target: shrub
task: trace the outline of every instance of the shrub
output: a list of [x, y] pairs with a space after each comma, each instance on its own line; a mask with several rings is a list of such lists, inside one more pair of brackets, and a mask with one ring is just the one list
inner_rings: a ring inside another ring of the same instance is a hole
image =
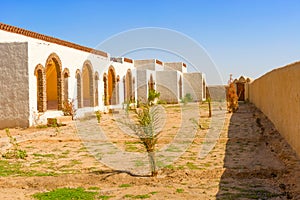
[[136, 120], [134, 124], [131, 120], [127, 121], [118, 121], [121, 123], [125, 125], [131, 129], [140, 140], [144, 146], [148, 154], [151, 170], [151, 174], [152, 176], [156, 176], [158, 172], [157, 171], [157, 166], [155, 156], [155, 146], [158, 140], [158, 135], [159, 137], [160, 132], [157, 131], [158, 127], [159, 119], [158, 107], [156, 106], [151, 107], [147, 104], [148, 105], [140, 105], [140, 108], [136, 110]]
[[154, 104], [155, 99], [158, 99], [160, 97], [160, 93], [155, 90], [151, 89], [153, 90], [149, 90], [148, 98], [148, 102], [150, 105]]
[[233, 83], [230, 83], [228, 88], [227, 91], [227, 108], [228, 112], [236, 112], [238, 109], [238, 97], [236, 93], [236, 89]]
[[98, 110], [99, 111], [95, 111], [96, 116], [98, 123], [100, 123], [102, 115], [100, 111]]
[[62, 109], [64, 116], [72, 116], [72, 120], [73, 120], [76, 113], [76, 110], [74, 104], [74, 100], [65, 100], [63, 104], [63, 108]]

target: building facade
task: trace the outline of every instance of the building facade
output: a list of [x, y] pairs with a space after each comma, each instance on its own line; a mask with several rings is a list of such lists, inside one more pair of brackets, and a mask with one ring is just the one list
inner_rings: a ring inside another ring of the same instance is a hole
[[34, 125], [38, 122], [45, 122], [47, 118], [61, 116], [64, 102], [73, 99], [74, 105], [78, 110], [76, 118], [83, 114], [93, 112], [97, 110], [106, 111], [110, 109], [121, 109], [124, 103], [133, 102], [140, 98], [146, 100], [150, 89], [154, 89], [161, 93], [161, 99], [169, 103], [178, 103], [185, 94], [190, 93], [195, 101], [201, 101], [205, 99], [205, 76], [201, 73], [188, 73], [183, 62], [164, 63], [156, 59], [144, 60], [133, 60], [129, 58], [112, 58], [108, 53], [86, 47], [5, 24], [0, 23], [0, 114], [0, 128], [13, 127], [26, 127]]

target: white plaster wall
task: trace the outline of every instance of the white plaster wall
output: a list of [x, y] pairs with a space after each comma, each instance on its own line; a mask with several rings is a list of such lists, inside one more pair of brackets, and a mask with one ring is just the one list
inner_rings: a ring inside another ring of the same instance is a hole
[[186, 72], [182, 62], [165, 62], [164, 65], [164, 70], [170, 71], [174, 71], [174, 70], [182, 72]]
[[[56, 53], [60, 59], [62, 64], [62, 71], [66, 68], [68, 68], [70, 72], [68, 94], [69, 92], [69, 98], [76, 99], [77, 95], [77, 81], [75, 76], [77, 68], [82, 72], [83, 65], [86, 60], [89, 60], [92, 64], [94, 76], [97, 71], [99, 75], [98, 87], [99, 101], [99, 106], [95, 108], [83, 108], [78, 110], [77, 113], [91, 112], [98, 109], [103, 110], [105, 109], [103, 99], [104, 90], [103, 75], [106, 71], [107, 74], [109, 66], [114, 66], [117, 75], [119, 75], [121, 79], [126, 73], [128, 69], [134, 70], [134, 64], [125, 62], [121, 63], [115, 62], [111, 62], [108, 55], [108, 58], [64, 46], [25, 36], [0, 30], [0, 42], [28, 42], [28, 63], [29, 85], [29, 94], [30, 98], [29, 102], [30, 114], [30, 125], [32, 125], [34, 113], [37, 113], [37, 91], [36, 78], [34, 74], [35, 67], [39, 64], [43, 65], [45, 67], [47, 59], [51, 53]], [[114, 107], [121, 107], [124, 97], [123, 84], [120, 79], [119, 92], [119, 105]], [[48, 110], [45, 117], [50, 116], [57, 115], [58, 111], [52, 112]], [[133, 72], [132, 76], [136, 78], [136, 72]]]
[[[102, 100], [104, 97], [104, 88], [103, 77], [104, 73], [108, 74], [108, 70], [110, 66], [114, 67], [114, 68], [116, 72], [116, 76], [118, 76], [120, 77], [119, 86], [119, 96], [118, 103], [119, 104], [110, 106], [112, 108], [120, 108], [124, 107], [122, 105], [124, 102], [124, 86], [123, 79], [126, 75], [128, 69], [131, 69], [132, 77], [133, 79], [137, 80], [137, 76], [135, 68], [133, 63], [123, 62], [122, 63], [118, 62], [114, 62], [110, 61], [104, 69], [102, 73], [99, 78], [100, 79], [99, 82], [100, 83], [99, 87], [99, 93], [101, 93], [101, 97], [99, 97], [99, 100], [101, 100], [103, 105], [104, 103]], [[136, 83], [135, 86], [136, 88]]]
[[188, 93], [190, 93], [192, 96], [194, 101], [202, 101], [204, 96], [202, 87], [202, 83], [204, 76], [203, 77], [202, 73], [197, 72], [194, 72], [192, 73], [185, 73], [183, 74], [183, 78], [184, 96]]
[[164, 70], [164, 66], [156, 63], [156, 59], [150, 59], [148, 60], [136, 60], [134, 61], [135, 67], [139, 70], [147, 70], [162, 71]]
[[[129, 68], [132, 72], [132, 76], [135, 80], [136, 99], [141, 97], [147, 100], [148, 94], [148, 82], [150, 79], [151, 73], [155, 83], [154, 88], [157, 89], [156, 72], [164, 70], [164, 66], [156, 63], [156, 59], [140, 61], [134, 61], [134, 64], [126, 62], [122, 59], [122, 63], [118, 62], [111, 62], [109, 56], [105, 57], [93, 54], [68, 47], [52, 43], [18, 34], [13, 33], [0, 30], [0, 43], [7, 42], [28, 42], [28, 66], [29, 100], [29, 124], [32, 125], [33, 121], [34, 113], [37, 113], [37, 89], [36, 78], [34, 74], [35, 67], [39, 64], [45, 67], [46, 61], [50, 54], [56, 53], [60, 59], [62, 64], [62, 71], [66, 68], [68, 68], [70, 72], [68, 92], [69, 94], [69, 98], [76, 99], [77, 97], [77, 81], [75, 75], [78, 68], [82, 73], [83, 64], [87, 59], [91, 62], [93, 69], [93, 77], [97, 71], [99, 75], [98, 87], [99, 101], [99, 106], [97, 107], [83, 108], [78, 110], [79, 113], [92, 112], [95, 110], [105, 110], [104, 101], [103, 103], [104, 88], [103, 77], [104, 73], [108, 74], [108, 69], [111, 65], [115, 68], [116, 76], [120, 75], [119, 90], [119, 96], [118, 105], [111, 106], [111, 108], [121, 108], [124, 100], [124, 91], [123, 78], [126, 74]], [[182, 76], [183, 86], [183, 91], [186, 90], [186, 92], [183, 92], [183, 97], [188, 91], [187, 87], [185, 87], [185, 78], [192, 82], [191, 87], [195, 93], [195, 99], [200, 100], [202, 96], [202, 78], [204, 77], [200, 72], [196, 75], [187, 73], [187, 76]], [[47, 111], [44, 116], [44, 119], [58, 115], [58, 113], [62, 114], [62, 112], [54, 111]], [[176, 76], [174, 74], [174, 81], [177, 80], [177, 84], [179, 80], [178, 71]], [[185, 66], [181, 71], [186, 72]]]
[[157, 87], [157, 91], [160, 92], [160, 99], [165, 101], [168, 103], [178, 103], [179, 97], [179, 86], [178, 82], [179, 82], [180, 73], [177, 71], [157, 71], [156, 74]]
[[137, 94], [137, 98], [135, 98], [143, 101], [143, 102], [147, 102], [148, 96], [148, 89], [149, 91], [148, 81], [150, 80], [151, 74], [153, 79], [153, 80], [155, 84], [154, 87], [155, 91], [156, 89], [156, 71], [152, 70], [143, 70], [137, 69], [137, 73], [136, 71], [137, 77], [137, 89], [136, 87]]

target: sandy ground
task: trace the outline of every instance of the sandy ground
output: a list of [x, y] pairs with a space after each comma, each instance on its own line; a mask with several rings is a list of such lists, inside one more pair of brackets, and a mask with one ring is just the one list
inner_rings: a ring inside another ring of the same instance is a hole
[[[201, 116], [200, 120], [201, 128], [196, 129], [195, 136], [192, 143], [182, 155], [172, 163], [160, 169], [157, 177], [147, 177], [148, 173], [136, 175], [134, 169], [130, 173], [106, 166], [91, 154], [80, 138], [75, 123], [70, 121], [65, 127], [40, 129], [32, 128], [23, 130], [19, 129], [10, 129], [11, 133], [19, 142], [20, 148], [26, 150], [28, 156], [25, 160], [0, 158], [0, 199], [32, 199], [32, 194], [48, 191], [56, 188], [69, 187], [97, 188], [99, 195], [111, 196], [111, 199], [130, 199], [140, 195], [148, 195], [149, 199], [300, 199], [300, 160], [266, 117], [252, 105], [241, 103], [238, 112], [233, 114], [226, 113], [224, 126], [215, 140], [215, 144], [206, 156], [199, 156], [207, 140], [208, 134], [213, 134], [209, 131], [214, 129], [210, 124], [212, 119], [208, 118], [207, 105], [200, 105]], [[143, 146], [139, 144], [137, 139], [124, 134], [113, 119], [113, 115], [105, 114], [98, 126], [106, 133], [107, 140], [120, 150], [131, 153], [144, 152]], [[173, 140], [180, 129], [182, 120], [181, 107], [177, 105], [165, 106], [166, 119], [162, 133], [157, 145], [158, 150], [162, 149]], [[0, 130], [0, 146], [5, 154], [7, 143], [5, 130]], [[213, 107], [213, 115], [222, 109], [216, 102]], [[139, 167], [143, 167], [142, 163]]]

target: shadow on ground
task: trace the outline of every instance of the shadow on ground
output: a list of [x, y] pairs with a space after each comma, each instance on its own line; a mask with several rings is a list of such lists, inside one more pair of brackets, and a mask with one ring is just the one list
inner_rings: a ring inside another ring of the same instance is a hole
[[294, 152], [276, 130], [273, 125], [254, 105], [250, 104], [240, 103], [240, 107], [238, 111], [232, 115], [229, 126], [224, 163], [225, 170], [221, 178], [219, 189], [216, 199], [220, 200], [227, 199], [300, 199], [298, 186], [300, 178], [299, 173], [299, 160]]

